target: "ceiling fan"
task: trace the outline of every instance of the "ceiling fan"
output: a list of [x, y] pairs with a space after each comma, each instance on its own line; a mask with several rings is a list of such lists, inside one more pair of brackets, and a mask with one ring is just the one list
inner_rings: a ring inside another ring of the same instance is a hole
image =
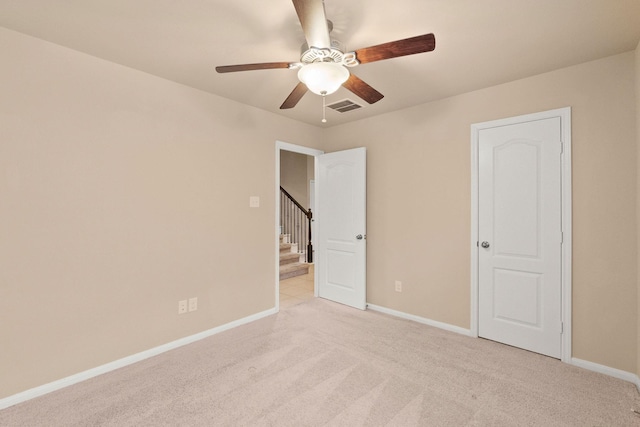
[[382, 94], [352, 73], [348, 69], [358, 65], [398, 57], [431, 51], [435, 50], [435, 37], [432, 33], [386, 43], [349, 52], [345, 52], [344, 46], [341, 42], [330, 37], [333, 25], [325, 16], [324, 0], [292, 0], [307, 42], [302, 47], [300, 62], [277, 62], [218, 66], [215, 70], [219, 73], [269, 69], [297, 69], [300, 81], [281, 106], [280, 109], [292, 109], [309, 90], [323, 97], [336, 91], [343, 86], [370, 104], [374, 103], [383, 98]]

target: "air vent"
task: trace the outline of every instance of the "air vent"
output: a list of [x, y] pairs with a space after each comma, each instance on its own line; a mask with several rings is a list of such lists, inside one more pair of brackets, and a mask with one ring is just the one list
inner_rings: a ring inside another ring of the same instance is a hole
[[362, 108], [362, 106], [349, 99], [345, 99], [328, 105], [326, 106], [330, 108], [342, 113]]

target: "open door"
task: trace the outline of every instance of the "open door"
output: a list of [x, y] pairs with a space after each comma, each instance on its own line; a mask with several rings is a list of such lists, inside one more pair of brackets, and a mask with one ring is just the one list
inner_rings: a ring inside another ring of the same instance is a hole
[[316, 156], [316, 215], [318, 235], [316, 241], [316, 261], [318, 296], [327, 299], [363, 310], [366, 308], [366, 148], [359, 148], [326, 154]]

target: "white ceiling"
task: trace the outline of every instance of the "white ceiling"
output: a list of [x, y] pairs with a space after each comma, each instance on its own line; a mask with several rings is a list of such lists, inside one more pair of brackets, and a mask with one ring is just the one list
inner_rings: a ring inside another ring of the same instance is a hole
[[[308, 92], [293, 110], [278, 110], [297, 82], [296, 70], [279, 69], [217, 74], [214, 66], [262, 62], [298, 62], [304, 36], [291, 0], [0, 0], [0, 26], [37, 37], [114, 62], [269, 111], [318, 126], [330, 126], [384, 113], [619, 53], [635, 49], [640, 39], [640, 0], [325, 0], [326, 15], [334, 24], [332, 35], [352, 50], [427, 33], [435, 33], [436, 49], [432, 52], [361, 65], [350, 70], [386, 96], [377, 103], [349, 113], [327, 112], [328, 124], [321, 124], [322, 98]], [[344, 88], [327, 98], [328, 103], [346, 98], [364, 103]]]

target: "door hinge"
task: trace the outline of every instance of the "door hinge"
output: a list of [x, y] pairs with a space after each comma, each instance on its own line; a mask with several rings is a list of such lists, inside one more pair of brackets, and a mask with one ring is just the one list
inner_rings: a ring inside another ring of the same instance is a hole
[[479, 241], [477, 241], [476, 244], [477, 247], [479, 247]]
[[565, 323], [561, 322], [560, 333], [563, 334], [564, 332], [564, 324]]
[[561, 154], [564, 153], [564, 144], [565, 143], [561, 142]]
[[564, 242], [564, 234], [565, 233], [561, 232], [561, 242], [559, 243], [563, 244]]

